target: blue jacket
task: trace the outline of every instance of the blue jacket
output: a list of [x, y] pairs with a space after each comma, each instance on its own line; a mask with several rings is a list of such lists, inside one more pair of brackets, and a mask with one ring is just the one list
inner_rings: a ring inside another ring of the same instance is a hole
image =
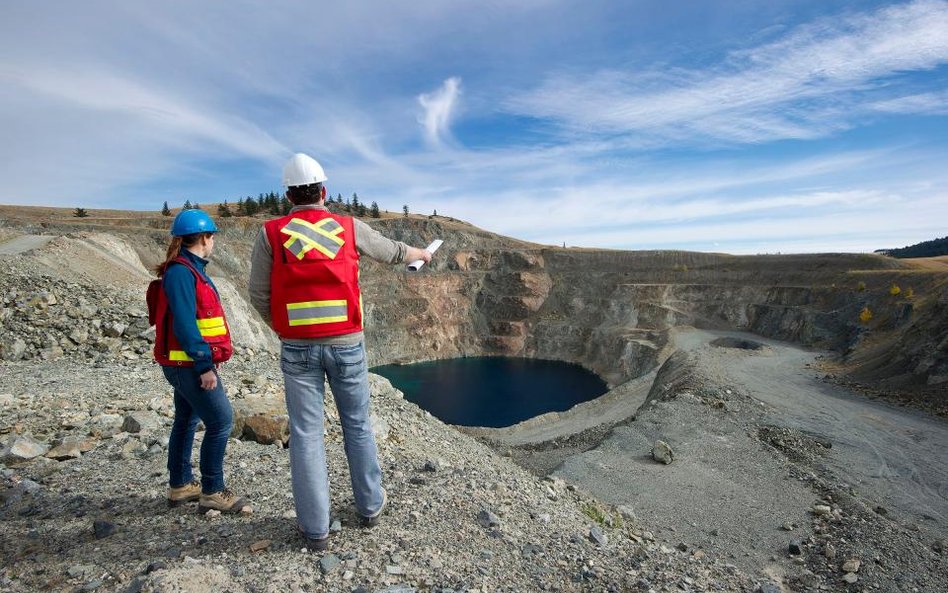
[[[194, 369], [200, 374], [214, 368], [210, 347], [200, 334], [196, 321], [196, 281], [191, 271], [182, 265], [175, 264], [168, 266], [163, 276], [162, 283], [173, 317], [173, 333], [185, 351], [194, 361]], [[209, 260], [199, 257], [183, 247], [180, 252], [204, 277], [220, 296], [216, 288], [204, 270]]]

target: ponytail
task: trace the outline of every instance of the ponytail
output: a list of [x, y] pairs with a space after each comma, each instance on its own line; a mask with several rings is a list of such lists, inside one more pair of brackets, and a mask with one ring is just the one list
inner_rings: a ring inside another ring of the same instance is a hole
[[183, 244], [183, 240], [181, 236], [176, 236], [171, 239], [168, 247], [166, 257], [164, 261], [153, 268], [158, 277], [162, 277], [169, 263], [178, 256]]

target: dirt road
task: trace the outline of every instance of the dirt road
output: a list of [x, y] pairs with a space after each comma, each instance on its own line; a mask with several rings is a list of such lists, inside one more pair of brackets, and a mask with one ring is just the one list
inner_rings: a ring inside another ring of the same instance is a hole
[[924, 413], [864, 397], [844, 388], [822, 381], [812, 366], [817, 354], [793, 346], [749, 337], [769, 345], [769, 355], [731, 354], [719, 366], [723, 379], [746, 390], [748, 394], [770, 406], [767, 415], [774, 424], [783, 425], [828, 439], [833, 446], [824, 463], [841, 479], [853, 485], [865, 497], [880, 504], [901, 519], [927, 526], [946, 537], [948, 529], [948, 423]]
[[0, 244], [0, 256], [21, 254], [44, 246], [51, 241], [54, 237], [45, 235], [22, 235], [11, 240]]

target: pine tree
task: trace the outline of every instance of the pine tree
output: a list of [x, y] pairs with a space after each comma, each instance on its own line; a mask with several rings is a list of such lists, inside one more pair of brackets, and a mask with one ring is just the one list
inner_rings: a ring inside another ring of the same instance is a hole
[[192, 209], [199, 210], [201, 210], [200, 204], [196, 202], [192, 205]]
[[164, 216], [171, 216], [171, 211], [168, 205], [168, 201], [165, 201], [161, 210], [161, 215]]
[[84, 218], [90, 216], [85, 208], [78, 207], [74, 210], [73, 215], [75, 217]]
[[380, 211], [377, 202], [373, 201], [371, 205], [371, 217], [374, 218], [380, 218]]
[[251, 196], [246, 199], [244, 203], [244, 209], [247, 216], [253, 216], [259, 212], [260, 206], [258, 202]]
[[408, 205], [403, 205], [403, 213], [405, 217], [407, 217], [409, 213], [409, 209]]
[[231, 211], [230, 207], [226, 199], [223, 203], [218, 206], [218, 215], [223, 218], [232, 217], [233, 215]]
[[349, 199], [347, 198], [345, 202], [345, 211], [351, 213], [352, 209], [351, 203]]
[[352, 206], [353, 210], [357, 212], [360, 204], [357, 194], [354, 191], [352, 198]]
[[237, 216], [245, 216], [246, 214], [245, 203], [242, 197], [238, 199], [236, 208], [236, 212]]
[[285, 195], [280, 199], [281, 214], [284, 215], [290, 214], [289, 213], [292, 208], [292, 204]]
[[190, 201], [189, 199], [184, 203], [183, 208], [184, 210], [188, 210], [192, 208], [192, 206]]

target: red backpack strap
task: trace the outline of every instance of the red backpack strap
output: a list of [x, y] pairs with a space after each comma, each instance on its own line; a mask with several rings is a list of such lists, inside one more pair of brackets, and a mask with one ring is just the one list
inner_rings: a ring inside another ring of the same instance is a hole
[[195, 277], [198, 280], [206, 284], [209, 283], [204, 277], [193, 265], [189, 260], [182, 256], [178, 256], [168, 262], [169, 266], [172, 263], [177, 263], [183, 265], [189, 269]]

